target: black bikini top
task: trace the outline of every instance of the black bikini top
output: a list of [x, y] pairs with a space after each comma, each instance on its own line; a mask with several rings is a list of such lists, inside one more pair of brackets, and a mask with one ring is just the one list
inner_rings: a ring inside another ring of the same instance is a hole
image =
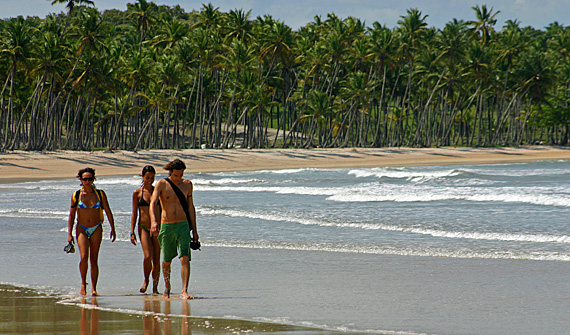
[[[145, 200], [144, 197], [144, 190], [145, 189], [141, 188], [141, 197], [139, 203], [138, 201], [138, 206], [141, 207], [145, 207], [150, 205], [150, 203]], [[154, 191], [154, 186], [153, 189]]]
[[141, 198], [141, 199], [138, 204], [139, 207], [143, 207], [151, 205], [148, 202]]

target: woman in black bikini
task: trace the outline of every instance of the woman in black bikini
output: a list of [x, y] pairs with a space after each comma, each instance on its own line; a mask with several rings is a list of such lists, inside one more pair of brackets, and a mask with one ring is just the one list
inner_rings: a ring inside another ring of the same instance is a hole
[[73, 236], [72, 232], [77, 215], [76, 238], [81, 257], [79, 266], [82, 281], [80, 295], [86, 295], [86, 289], [87, 283], [86, 279], [89, 263], [91, 268], [92, 292], [93, 297], [98, 295], [96, 290], [99, 272], [98, 263], [98, 257], [103, 234], [103, 210], [105, 211], [111, 227], [110, 237], [112, 242], [115, 242], [116, 234], [114, 224], [114, 219], [105, 192], [101, 190], [97, 190], [93, 184], [95, 177], [95, 170], [89, 167], [79, 170], [77, 177], [81, 182], [82, 188], [72, 195], [70, 211], [68, 221], [68, 243], [73, 243]]
[[[140, 293], [145, 293], [149, 284], [149, 277], [152, 272], [153, 284], [153, 294], [159, 294], [158, 289], [160, 274], [160, 254], [161, 250], [156, 236], [151, 236], [150, 231], [150, 227], [151, 223], [149, 211], [149, 204], [152, 193], [154, 189], [153, 185], [156, 171], [153, 166], [148, 165], [143, 168], [142, 173], [143, 184], [141, 188], [137, 189], [133, 192], [132, 201], [131, 232], [130, 236], [132, 245], [136, 245], [136, 240], [135, 229], [138, 216], [138, 233], [143, 251], [144, 255], [143, 265], [144, 277], [144, 281], [143, 285], [140, 289]], [[159, 210], [156, 217], [160, 217], [160, 212]]]

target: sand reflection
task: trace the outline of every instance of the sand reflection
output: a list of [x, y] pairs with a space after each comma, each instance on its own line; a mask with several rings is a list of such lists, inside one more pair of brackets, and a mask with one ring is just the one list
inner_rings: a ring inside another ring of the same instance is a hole
[[82, 296], [81, 301], [82, 306], [80, 324], [80, 335], [99, 335], [99, 326], [98, 303], [96, 297], [92, 297], [90, 305], [92, 305], [92, 307], [87, 303], [87, 299]]
[[191, 334], [190, 311], [190, 303], [186, 300], [181, 300], [181, 315], [172, 312], [172, 300], [170, 299], [163, 300], [149, 299], [144, 300], [144, 311], [146, 312], [143, 318], [143, 334], [148, 335], [177, 334], [179, 329], [181, 335], [187, 335]]

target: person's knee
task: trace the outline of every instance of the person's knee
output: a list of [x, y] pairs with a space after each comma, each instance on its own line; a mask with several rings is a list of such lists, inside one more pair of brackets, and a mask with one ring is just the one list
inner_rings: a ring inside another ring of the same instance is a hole
[[99, 254], [98, 250], [91, 250], [89, 254], [89, 258], [91, 262], [97, 262]]

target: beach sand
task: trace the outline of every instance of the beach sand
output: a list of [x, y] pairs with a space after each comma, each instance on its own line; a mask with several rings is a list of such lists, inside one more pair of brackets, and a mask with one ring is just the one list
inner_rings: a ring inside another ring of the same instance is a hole
[[268, 169], [309, 168], [347, 168], [370, 167], [469, 164], [510, 163], [544, 160], [563, 160], [570, 159], [570, 147], [531, 146], [515, 148], [383, 148], [379, 149], [365, 148], [331, 149], [266, 149], [250, 150], [244, 149], [222, 150], [204, 150], [198, 149], [176, 150], [149, 150], [134, 152], [126, 151], [106, 152], [102, 151], [88, 152], [67, 151], [43, 152], [14, 151], [0, 154], [0, 183], [5, 183], [58, 178], [74, 178], [79, 169], [88, 166], [96, 169], [97, 175], [138, 175], [145, 165], [154, 165], [159, 173], [166, 163], [176, 158], [182, 159], [187, 165], [186, 173], [234, 171], [250, 171]]
[[[326, 331], [312, 328], [253, 321], [231, 319], [199, 318], [190, 316], [190, 303], [167, 300], [150, 296], [145, 297], [145, 311], [128, 312], [114, 312], [100, 308], [96, 297], [87, 296], [80, 299], [79, 303], [68, 304], [48, 295], [41, 294], [32, 289], [17, 287], [0, 283], [0, 334], [56, 334], [60, 335], [89, 334], [148, 334], [152, 335], [167, 334], [222, 334], [227, 333], [270, 334], [283, 333], [300, 335], [317, 334], [338, 334], [339, 332]], [[174, 303], [182, 304], [182, 314], [171, 314], [169, 305]]]

